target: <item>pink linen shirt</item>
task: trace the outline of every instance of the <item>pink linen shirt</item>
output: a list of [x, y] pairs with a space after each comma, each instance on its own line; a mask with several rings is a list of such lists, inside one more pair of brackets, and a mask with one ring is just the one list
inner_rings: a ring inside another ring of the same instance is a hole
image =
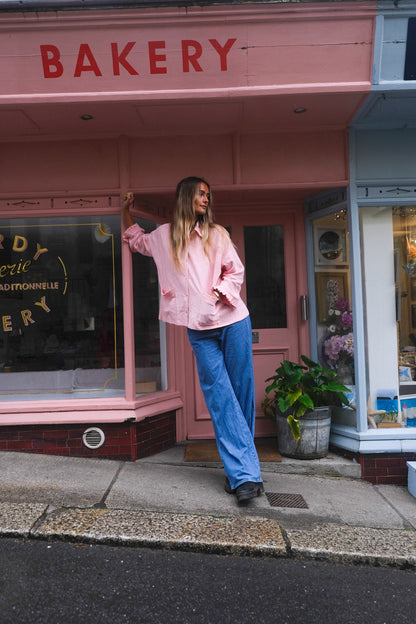
[[[131, 251], [153, 257], [157, 267], [160, 286], [159, 320], [197, 330], [207, 330], [225, 326], [248, 317], [248, 309], [239, 294], [244, 277], [244, 267], [228, 235], [218, 227], [213, 227], [210, 232], [209, 256], [204, 252], [199, 224], [193, 229], [188, 247], [182, 255], [181, 264], [178, 268], [174, 265], [170, 239], [170, 224], [162, 225], [150, 233], [146, 233], [138, 224], [134, 224], [124, 231], [123, 240], [129, 244]], [[212, 293], [215, 288], [222, 296], [218, 300]]]

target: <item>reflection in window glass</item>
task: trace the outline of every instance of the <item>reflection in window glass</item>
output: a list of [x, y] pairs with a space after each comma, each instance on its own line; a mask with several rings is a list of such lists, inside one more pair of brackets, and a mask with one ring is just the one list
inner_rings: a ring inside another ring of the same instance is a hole
[[274, 225], [272, 226], [244, 226], [244, 234], [246, 269], [247, 303], [250, 313], [253, 327], [257, 329], [278, 328], [287, 328], [284, 255], [283, 234], [282, 226]]
[[319, 358], [324, 365], [336, 371], [338, 380], [348, 386], [355, 384], [353, 320], [350, 294], [351, 290], [348, 242], [349, 238], [347, 212], [345, 208], [327, 216], [314, 220], [314, 254], [317, 314], [317, 334]]
[[360, 209], [360, 218], [362, 245], [362, 265], [364, 276], [365, 325], [367, 353], [367, 374], [370, 398], [372, 405], [383, 412], [374, 416], [377, 427], [406, 426], [416, 425], [416, 317], [414, 313], [416, 302], [416, 207], [397, 207], [366, 207]]
[[[153, 259], [134, 252], [133, 259], [134, 324], [135, 334], [136, 394], [142, 394], [166, 389], [166, 385], [161, 364], [166, 359], [160, 355], [163, 347], [164, 326], [158, 321], [159, 303], [159, 295], [157, 270]], [[142, 220], [138, 220], [139, 225], [148, 233], [156, 228], [156, 224]]]
[[0, 399], [38, 399], [43, 393], [52, 398], [115, 396], [124, 395], [124, 364], [122, 319], [121, 264], [119, 216], [106, 216], [3, 220], [0, 224]]

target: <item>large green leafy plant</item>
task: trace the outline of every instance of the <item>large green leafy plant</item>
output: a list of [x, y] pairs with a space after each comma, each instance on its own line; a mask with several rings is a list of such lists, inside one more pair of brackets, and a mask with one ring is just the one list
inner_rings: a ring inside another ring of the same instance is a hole
[[286, 360], [277, 368], [274, 376], [265, 380], [273, 382], [266, 387], [266, 396], [262, 404], [262, 408], [266, 416], [275, 419], [276, 411], [287, 416], [287, 420], [295, 440], [300, 438], [300, 431], [299, 420], [307, 411], [324, 406], [335, 406], [350, 405], [345, 393], [350, 390], [335, 379], [338, 373], [315, 362], [306, 356], [300, 355], [304, 365]]

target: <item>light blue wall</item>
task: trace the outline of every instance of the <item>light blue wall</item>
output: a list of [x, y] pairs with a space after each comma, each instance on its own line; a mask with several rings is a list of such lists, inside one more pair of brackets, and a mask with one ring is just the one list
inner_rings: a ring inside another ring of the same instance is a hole
[[385, 129], [373, 130], [360, 130], [355, 133], [355, 181], [357, 185], [366, 184], [416, 184], [416, 129]]
[[363, 453], [416, 451], [416, 436], [410, 428], [390, 429], [367, 429], [367, 409], [368, 383], [366, 367], [366, 360], [363, 298], [359, 206], [378, 206], [398, 204], [416, 204], [416, 81], [403, 81], [404, 73], [408, 18], [416, 16], [416, 1], [397, 0], [396, 4], [391, 0], [378, 3], [378, 14], [376, 27], [373, 80], [372, 92], [353, 121], [350, 130], [350, 224], [352, 291], [354, 315], [354, 331], [357, 347], [355, 359], [357, 411], [357, 429], [354, 434], [345, 427], [333, 427], [331, 442], [345, 448], [355, 449]]

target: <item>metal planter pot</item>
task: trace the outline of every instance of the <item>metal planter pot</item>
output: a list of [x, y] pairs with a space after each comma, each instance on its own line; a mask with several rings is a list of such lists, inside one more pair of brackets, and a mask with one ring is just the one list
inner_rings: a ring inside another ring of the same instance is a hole
[[324, 406], [308, 412], [299, 419], [301, 435], [298, 441], [294, 439], [286, 419], [286, 415], [276, 413], [277, 433], [278, 451], [285, 456], [300, 459], [316, 459], [325, 457], [328, 453], [330, 431], [331, 419], [331, 406]]

